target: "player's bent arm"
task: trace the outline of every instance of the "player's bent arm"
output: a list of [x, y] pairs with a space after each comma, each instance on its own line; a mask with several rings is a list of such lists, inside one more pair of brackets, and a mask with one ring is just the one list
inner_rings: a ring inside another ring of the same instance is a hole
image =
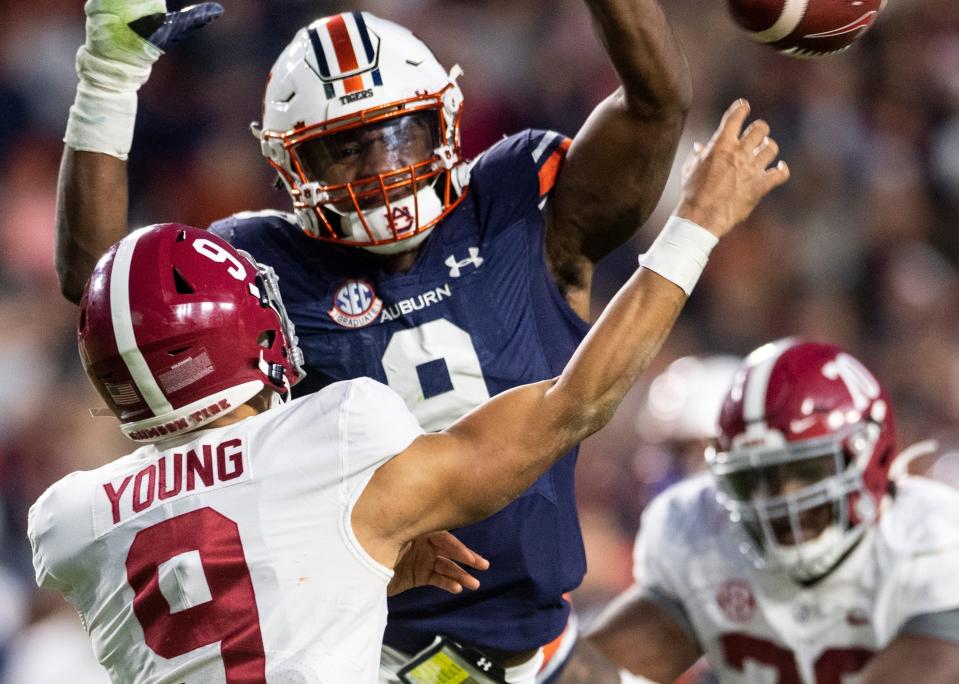
[[868, 663], [862, 674], [861, 684], [893, 684], [901, 682], [920, 682], [924, 684], [953, 684], [959, 681], [959, 643], [945, 641], [930, 637], [914, 635], [902, 635], [897, 637]]
[[168, 13], [165, 0], [89, 0], [84, 4], [86, 39], [77, 52], [76, 66], [79, 83], [67, 124], [57, 192], [56, 265], [61, 291], [68, 300], [78, 303], [84, 286], [98, 259], [111, 245], [125, 236], [128, 206], [126, 158], [132, 144], [137, 105], [137, 91], [148, 80], [152, 65], [169, 45], [184, 39], [222, 14], [224, 8], [216, 3], [206, 2]]
[[686, 293], [672, 282], [642, 267], [626, 283], [589, 333], [559, 378], [514, 388], [483, 404], [443, 432], [424, 435], [376, 471], [353, 510], [353, 527], [363, 547], [382, 563], [392, 566], [401, 543], [430, 531], [456, 528], [488, 517], [515, 499], [569, 449], [608, 422], [625, 393], [656, 354], [686, 300]]
[[657, 682], [672, 682], [690, 667], [702, 655], [702, 649], [672, 615], [654, 603], [644, 598], [642, 589], [637, 585], [633, 585], [613, 600], [596, 619], [586, 636], [587, 640], [609, 659], [623, 669]]
[[127, 231], [128, 195], [126, 161], [110, 155], [96, 152], [78, 151], [65, 145], [61, 161], [57, 192], [56, 233], [56, 266], [61, 292], [70, 302], [79, 303], [84, 286], [98, 259], [113, 244], [124, 237]]
[[630, 237], [647, 219], [657, 203], [668, 176], [692, 97], [691, 79], [687, 62], [657, 0], [586, 0], [596, 29], [623, 86], [598, 105], [574, 138], [551, 199], [547, 233], [547, 251], [554, 273], [589, 270], [590, 265]]

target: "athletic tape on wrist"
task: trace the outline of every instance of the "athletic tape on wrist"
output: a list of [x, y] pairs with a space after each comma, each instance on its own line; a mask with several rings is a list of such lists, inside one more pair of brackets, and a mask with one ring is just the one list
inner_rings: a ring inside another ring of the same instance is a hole
[[639, 257], [639, 265], [653, 271], [680, 287], [689, 296], [693, 290], [708, 260], [711, 251], [718, 242], [718, 238], [706, 229], [691, 221], [675, 216], [671, 216], [647, 252]]
[[126, 160], [132, 143], [137, 105], [137, 95], [135, 91], [126, 93], [106, 91], [81, 82], [78, 86], [76, 98], [70, 109], [64, 141], [73, 150], [99, 152]]
[[137, 104], [137, 90], [149, 77], [153, 63], [146, 60], [138, 66], [92, 55], [85, 45], [77, 53], [76, 67], [79, 79], [75, 101], [70, 110], [64, 142], [74, 150], [99, 152], [126, 160], [132, 144]]

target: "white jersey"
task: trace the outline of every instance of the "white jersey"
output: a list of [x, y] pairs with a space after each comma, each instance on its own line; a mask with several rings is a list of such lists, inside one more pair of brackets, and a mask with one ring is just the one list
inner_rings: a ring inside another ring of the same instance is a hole
[[668, 610], [678, 607], [691, 630], [721, 682], [834, 684], [857, 681], [855, 675], [871, 656], [886, 646], [912, 617], [959, 608], [959, 492], [937, 482], [914, 476], [900, 480], [896, 499], [848, 557], [833, 572], [808, 589], [798, 585], [783, 574], [756, 570], [739, 548], [744, 539], [717, 501], [711, 477], [705, 474], [674, 486], [655, 499], [644, 512], [634, 554], [634, 575], [645, 596]]
[[386, 589], [393, 572], [372, 559], [358, 543], [351, 526], [352, 507], [378, 466], [407, 447], [422, 431], [399, 397], [391, 389], [367, 378], [333, 384], [321, 391], [227, 427], [190, 433], [177, 441], [146, 446], [97, 470], [71, 474], [51, 487], [30, 509], [29, 529], [38, 584], [61, 591], [80, 613], [97, 655], [114, 682], [196, 684], [375, 682], [387, 614]]

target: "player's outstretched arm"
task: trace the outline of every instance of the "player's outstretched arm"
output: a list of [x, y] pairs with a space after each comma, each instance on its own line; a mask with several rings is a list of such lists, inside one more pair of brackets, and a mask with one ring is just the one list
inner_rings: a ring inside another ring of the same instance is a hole
[[587, 640], [610, 660], [623, 669], [656, 682], [673, 682], [698, 659], [702, 652], [700, 647], [668, 612], [643, 597], [641, 588], [634, 585], [613, 600], [596, 619], [587, 635]]
[[[579, 273], [582, 277], [581, 285], [587, 289], [592, 264], [631, 236], [643, 224], [657, 204], [670, 171], [692, 97], [691, 78], [686, 60], [657, 0], [586, 0], [596, 30], [623, 85], [597, 106], [575, 137], [550, 200], [547, 233], [547, 251], [554, 273]], [[565, 289], [576, 284], [559, 283]]]
[[364, 547], [382, 562], [393, 564], [398, 548], [408, 540], [433, 530], [456, 528], [492, 515], [521, 494], [563, 453], [608, 422], [628, 389], [655, 356], [679, 313], [714, 243], [750, 213], [761, 198], [789, 177], [784, 163], [768, 169], [778, 151], [764, 133], [757, 138], [753, 127], [741, 132], [750, 108], [740, 100], [730, 107], [714, 137], [693, 156], [687, 169], [682, 199], [674, 217], [642, 261], [642, 266], [619, 291], [558, 378], [516, 388], [490, 400], [441, 433], [422, 435], [405, 451], [379, 468], [353, 509], [353, 526]]
[[925, 684], [952, 684], [959, 681], [959, 644], [929, 637], [914, 635], [901, 635], [895, 639], [871, 660], [863, 671], [861, 680], [862, 684], [887, 684], [895, 682], [921, 682]]
[[132, 141], [138, 89], [148, 78], [153, 64], [167, 46], [182, 39], [219, 16], [224, 9], [216, 3], [202, 3], [177, 12], [166, 12], [166, 0], [90, 0], [85, 4], [86, 22], [86, 41], [78, 51], [76, 63], [79, 80], [76, 99], [70, 111], [58, 183], [56, 222], [56, 266], [62, 294], [69, 300], [78, 303], [85, 283], [100, 256], [127, 233], [128, 198], [126, 160]]

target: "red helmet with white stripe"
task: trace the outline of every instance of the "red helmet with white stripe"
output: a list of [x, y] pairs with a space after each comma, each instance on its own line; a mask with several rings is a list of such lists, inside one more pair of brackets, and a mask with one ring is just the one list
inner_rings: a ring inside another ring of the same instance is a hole
[[138, 229], [112, 247], [98, 262], [81, 299], [78, 327], [79, 352], [86, 372], [110, 409], [120, 419], [122, 432], [135, 441], [152, 442], [193, 430], [230, 411], [268, 387], [277, 399], [289, 396], [290, 387], [303, 377], [302, 357], [277, 289], [275, 273], [209, 232], [179, 224], [161, 224]]
[[457, 65], [447, 74], [426, 45], [405, 28], [365, 12], [348, 12], [319, 19], [299, 31], [274, 64], [265, 90], [262, 125], [252, 129], [261, 142], [261, 150], [290, 193], [298, 223], [307, 234], [322, 240], [362, 247], [388, 254], [413, 249], [462, 199], [469, 172], [460, 152], [459, 128], [463, 99], [456, 80], [461, 72]]
[[762, 346], [745, 359], [726, 398], [720, 416], [720, 433], [717, 448], [707, 452], [707, 463], [717, 482], [721, 500], [735, 522], [743, 524], [752, 543], [747, 547], [759, 567], [784, 570], [799, 581], [809, 581], [828, 573], [877, 518], [883, 499], [890, 493], [889, 470], [895, 451], [894, 421], [888, 397], [874, 376], [853, 356], [833, 345], [787, 339]]

